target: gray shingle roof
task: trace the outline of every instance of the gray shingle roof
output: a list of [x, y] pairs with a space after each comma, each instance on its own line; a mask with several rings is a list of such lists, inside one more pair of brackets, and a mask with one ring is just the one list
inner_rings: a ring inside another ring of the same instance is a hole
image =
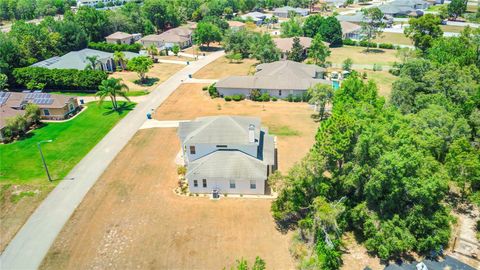
[[[113, 53], [96, 50], [87, 48], [79, 51], [72, 51], [60, 57], [53, 57], [40, 62], [36, 63], [31, 66], [36, 67], [43, 67], [51, 69], [74, 69], [83, 70], [89, 63], [86, 57], [97, 56], [99, 61], [106, 61], [106, 59], [113, 58]], [[128, 60], [139, 55], [132, 52], [123, 52]]]
[[228, 179], [247, 180], [259, 179], [263, 180], [267, 178], [267, 165], [261, 161], [242, 152], [238, 151], [219, 150], [194, 161], [188, 165], [188, 171], [185, 178], [196, 178], [200, 179], [207, 178], [221, 178]]
[[330, 84], [327, 80], [320, 79], [316, 79], [316, 73], [325, 71], [326, 70], [315, 65], [309, 65], [292, 61], [279, 61], [271, 63], [261, 64], [257, 66], [257, 73], [253, 76], [232, 76], [219, 80], [216, 84], [217, 88], [253, 89], [290, 90], [305, 90], [314, 85], [319, 83]]
[[255, 126], [255, 139], [258, 143], [260, 136], [260, 119], [255, 117], [225, 116], [213, 116], [211, 117], [202, 117], [190, 122], [181, 122], [178, 131], [180, 138], [183, 144], [187, 143], [192, 144], [202, 143], [217, 144], [243, 144], [241, 145], [251, 144], [248, 140], [248, 133], [249, 125], [252, 124]]

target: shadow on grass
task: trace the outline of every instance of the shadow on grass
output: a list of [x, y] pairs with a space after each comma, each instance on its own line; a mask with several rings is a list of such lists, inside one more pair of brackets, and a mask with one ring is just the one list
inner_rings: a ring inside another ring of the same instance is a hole
[[214, 52], [222, 50], [224, 48], [218, 47], [212, 47], [200, 46], [199, 49], [200, 47], [200, 51], [205, 52]]
[[381, 54], [385, 53], [385, 51], [380, 49], [372, 48], [371, 48], [368, 50], [366, 49], [362, 51], [362, 53], [366, 53]]
[[105, 112], [101, 115], [110, 115], [116, 113], [120, 115], [127, 111], [130, 111], [134, 109], [135, 105], [134, 103], [120, 102], [118, 104], [118, 108], [115, 110], [112, 106], [104, 107], [109, 110]]
[[155, 83], [159, 81], [159, 79], [157, 78], [151, 78], [149, 77], [148, 79], [147, 77], [143, 83], [140, 79], [138, 79], [134, 81], [133, 82], [138, 85], [143, 86], [151, 86], [155, 84]]

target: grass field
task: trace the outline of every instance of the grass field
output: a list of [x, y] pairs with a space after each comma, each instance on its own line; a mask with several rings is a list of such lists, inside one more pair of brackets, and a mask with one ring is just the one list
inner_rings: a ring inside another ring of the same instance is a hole
[[87, 104], [88, 108], [75, 118], [69, 121], [60, 123], [47, 123], [42, 127], [32, 131], [28, 135], [25, 139], [8, 144], [0, 145], [0, 182], [2, 183], [25, 184], [37, 183], [46, 181], [46, 177], [39, 154], [37, 147], [38, 142], [44, 140], [53, 140], [53, 142], [43, 144], [42, 148], [53, 179], [57, 180], [61, 179], [97, 144], [120, 119], [124, 117], [127, 113], [135, 105], [120, 102], [128, 108], [120, 112], [111, 112], [109, 108], [112, 104], [106, 101], [102, 107], [94, 103]]
[[238, 63], [232, 63], [227, 59], [225, 57], [221, 57], [204, 67], [193, 75], [194, 78], [203, 79], [219, 79], [227, 76], [238, 75], [247, 75], [251, 72], [254, 72], [254, 65], [258, 62], [253, 59], [244, 59]]
[[440, 28], [441, 28], [443, 32], [451, 32], [458, 33], [462, 32], [465, 28], [466, 27], [461, 26], [445, 25], [441, 25]]
[[347, 46], [342, 46], [344, 47], [331, 48], [331, 55], [326, 60], [336, 64], [341, 64], [345, 59], [350, 58], [352, 59], [354, 64], [369, 65], [377, 64], [384, 65], [393, 65], [394, 62], [398, 60], [396, 56], [396, 50], [378, 49], [371, 49], [371, 51], [367, 53], [365, 48], [361, 47]]
[[382, 37], [376, 38], [378, 39], [373, 40], [373, 42], [382, 43], [387, 43], [403, 45], [413, 45], [413, 43], [411, 39], [407, 37], [402, 33], [382, 33]]

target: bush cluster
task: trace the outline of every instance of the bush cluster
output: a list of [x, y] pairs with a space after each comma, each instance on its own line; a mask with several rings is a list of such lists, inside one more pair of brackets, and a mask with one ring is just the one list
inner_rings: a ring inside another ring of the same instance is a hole
[[304, 92], [303, 94], [299, 95], [295, 95], [289, 94], [285, 100], [285, 101], [294, 102], [307, 102], [309, 101], [311, 97], [308, 92]]
[[95, 70], [58, 69], [49, 69], [41, 67], [25, 67], [23, 68], [15, 68], [12, 74], [15, 82], [17, 86], [24, 87], [31, 89], [67, 90], [77, 91], [92, 90], [97, 90], [100, 83], [108, 77], [107, 73], [103, 71]]
[[141, 50], [142, 46], [142, 45], [138, 43], [128, 44], [118, 44], [103, 42], [89, 42], [88, 44], [88, 48], [107, 52], [124, 51], [134, 52], [137, 53]]
[[232, 100], [236, 101], [240, 101], [245, 99], [245, 95], [241, 94], [236, 94], [238, 95], [233, 95], [232, 98]]
[[369, 47], [373, 48], [392, 49], [399, 49], [399, 46], [394, 45], [389, 43], [377, 43], [365, 41], [357, 41], [350, 39], [346, 39], [342, 41], [344, 45], [352, 46]]
[[219, 97], [219, 94], [216, 87], [215, 88], [215, 83], [211, 85], [207, 88], [209, 94], [211, 98], [215, 98]]

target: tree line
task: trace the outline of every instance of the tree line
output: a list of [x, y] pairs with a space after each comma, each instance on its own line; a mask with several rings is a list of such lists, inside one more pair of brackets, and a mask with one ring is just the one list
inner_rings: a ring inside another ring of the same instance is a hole
[[[342, 263], [342, 234], [350, 230], [366, 248], [383, 260], [396, 259], [412, 251], [429, 256], [437, 256], [448, 244], [454, 219], [447, 201], [457, 193], [461, 201], [471, 202], [480, 207], [480, 127], [480, 31], [467, 29], [458, 37], [437, 37], [431, 42], [429, 48], [407, 56], [395, 72], [400, 78], [394, 83], [390, 102], [379, 96], [374, 81], [364, 81], [354, 72], [333, 95], [333, 107], [329, 117], [321, 122], [316, 135], [315, 144], [307, 156], [285, 175], [275, 174], [270, 177], [269, 182], [280, 194], [272, 205], [273, 216], [280, 228], [287, 230], [292, 229], [296, 231], [291, 249], [301, 268], [318, 269], [338, 269]], [[321, 101], [329, 96], [321, 91], [317, 99]]]

